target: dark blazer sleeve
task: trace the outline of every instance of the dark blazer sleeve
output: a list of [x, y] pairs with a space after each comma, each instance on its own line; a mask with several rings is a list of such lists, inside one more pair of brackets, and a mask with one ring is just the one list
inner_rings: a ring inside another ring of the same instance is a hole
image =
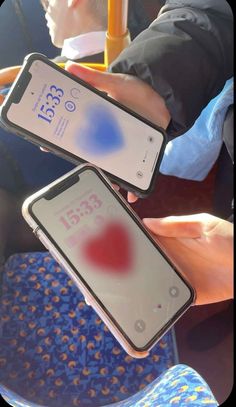
[[126, 73], [137, 76], [149, 84], [164, 98], [172, 119], [167, 131], [170, 139], [187, 131], [192, 126], [202, 110], [212, 98], [216, 96], [222, 89], [226, 80], [233, 76], [233, 16], [229, 4], [224, 0], [169, 0], [161, 10], [156, 20], [131, 43], [129, 47], [125, 49], [113, 63], [110, 68], [112, 72]]
[[[104, 63], [104, 52], [99, 53], [74, 60], [73, 62], [84, 63]], [[57, 63], [65, 63], [70, 60], [69, 59], [65, 57], [61, 56], [58, 56], [51, 60], [54, 62]]]

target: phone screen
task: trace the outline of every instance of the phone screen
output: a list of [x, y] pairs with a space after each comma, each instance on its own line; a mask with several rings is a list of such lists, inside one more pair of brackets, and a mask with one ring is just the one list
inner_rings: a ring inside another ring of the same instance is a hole
[[32, 76], [19, 103], [11, 103], [6, 117], [14, 124], [22, 128], [76, 156], [101, 168], [111, 174], [145, 191], [149, 188], [164, 139], [163, 134], [80, 84], [41, 60], [34, 60], [28, 70]]
[[47, 231], [50, 237], [70, 262], [76, 273], [84, 282], [102, 306], [124, 333], [130, 342], [139, 348], [144, 348], [157, 334], [180, 310], [184, 310], [192, 301], [192, 291], [171, 266], [125, 208], [97, 174], [94, 170], [89, 169], [80, 173], [78, 182], [52, 199], [40, 198], [32, 204], [31, 211], [33, 216], [42, 229]]

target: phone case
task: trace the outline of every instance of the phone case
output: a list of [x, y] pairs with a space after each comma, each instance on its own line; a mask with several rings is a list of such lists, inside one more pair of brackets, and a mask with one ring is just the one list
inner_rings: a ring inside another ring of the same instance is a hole
[[[40, 227], [31, 215], [29, 209], [35, 201], [50, 191], [55, 186], [68, 178], [75, 173], [87, 169], [95, 169], [100, 175], [104, 182], [109, 188], [113, 194], [117, 196], [128, 209], [130, 215], [136, 219], [141, 227], [152, 241], [156, 244], [153, 239], [136, 214], [129, 206], [124, 199], [112, 186], [106, 176], [98, 169], [96, 167], [89, 164], [85, 164], [71, 171], [41, 190], [37, 192], [25, 200], [22, 209], [23, 216], [32, 229], [34, 233], [55, 259], [65, 270], [75, 283], [84, 296], [87, 304], [91, 305], [113, 334], [128, 354], [135, 358], [143, 358], [147, 356], [150, 350], [182, 315], [190, 307], [194, 301], [195, 295], [194, 291], [185, 278], [181, 274], [181, 277], [189, 287], [192, 294], [191, 300], [184, 310], [182, 310], [180, 314], [171, 321], [160, 331], [158, 336], [154, 343], [146, 351], [141, 351], [134, 348], [130, 344], [101, 306], [73, 270], [61, 253], [50, 239]], [[175, 267], [175, 263], [168, 257], [172, 262], [172, 266]], [[164, 254], [165, 253], [164, 249], [159, 246]]]
[[46, 149], [60, 157], [69, 161], [76, 165], [83, 163], [86, 163], [86, 161], [43, 139], [26, 130], [24, 130], [10, 122], [7, 117], [7, 113], [12, 100], [17, 96], [18, 87], [17, 83], [24, 80], [24, 75], [34, 60], [42, 60], [46, 63], [83, 86], [130, 114], [134, 117], [150, 126], [162, 134], [163, 138], [162, 146], [158, 157], [150, 184], [148, 190], [142, 190], [135, 186], [117, 177], [110, 173], [106, 172], [110, 180], [112, 180], [126, 190], [132, 192], [141, 198], [145, 198], [153, 191], [161, 162], [167, 142], [167, 137], [164, 129], [157, 126], [128, 108], [111, 98], [82, 80], [75, 77], [51, 61], [46, 56], [36, 53], [34, 53], [27, 56], [24, 61], [23, 65], [12, 86], [12, 91], [10, 91], [0, 109], [0, 113], [1, 121], [4, 126], [4, 128], [32, 143], [38, 146], [40, 146]]

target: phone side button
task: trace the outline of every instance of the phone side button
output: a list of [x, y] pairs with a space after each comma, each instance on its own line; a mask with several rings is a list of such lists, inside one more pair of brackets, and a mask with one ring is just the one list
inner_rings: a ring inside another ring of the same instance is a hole
[[59, 257], [57, 253], [58, 252], [55, 252], [53, 248], [50, 248], [49, 251], [53, 258], [60, 264], [61, 264], [61, 259], [59, 259]]
[[36, 229], [34, 232], [37, 237], [46, 248], [48, 248], [48, 242], [44, 235], [42, 234], [40, 230]]

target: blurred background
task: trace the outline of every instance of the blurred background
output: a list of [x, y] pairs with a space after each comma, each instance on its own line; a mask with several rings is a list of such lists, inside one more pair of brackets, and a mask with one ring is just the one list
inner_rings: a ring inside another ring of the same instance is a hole
[[[39, 52], [44, 54], [51, 58], [55, 57], [60, 54], [60, 50], [52, 45], [44, 15], [45, 13], [39, 0], [5, 0], [0, 7], [0, 69], [8, 66], [19, 65], [22, 63], [24, 56], [31, 52]], [[129, 0], [129, 27], [132, 39], [148, 26], [155, 18], [164, 2], [163, 0]]]

